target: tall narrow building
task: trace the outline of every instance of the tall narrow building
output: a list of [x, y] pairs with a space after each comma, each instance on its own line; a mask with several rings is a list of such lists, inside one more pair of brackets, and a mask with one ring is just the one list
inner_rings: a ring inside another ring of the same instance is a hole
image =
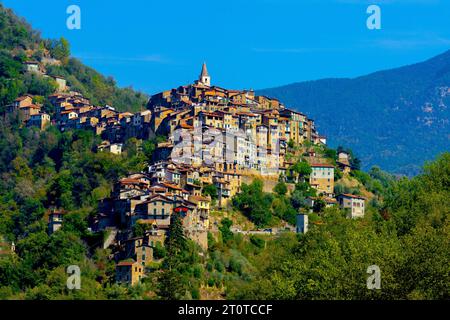
[[199, 77], [199, 83], [204, 85], [206, 86], [210, 86], [211, 84], [211, 79], [208, 73], [207, 66], [206, 68], [206, 63], [203, 63], [202, 69], [201, 73]]

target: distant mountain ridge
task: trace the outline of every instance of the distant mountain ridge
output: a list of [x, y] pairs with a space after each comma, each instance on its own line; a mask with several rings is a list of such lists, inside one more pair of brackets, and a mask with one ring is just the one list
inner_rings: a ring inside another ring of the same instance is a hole
[[297, 83], [275, 88], [260, 90], [256, 94], [276, 97], [288, 106], [305, 113], [315, 120], [321, 134], [327, 135], [330, 146], [342, 145], [352, 148], [362, 160], [366, 169], [374, 165], [379, 165], [384, 169], [396, 173], [411, 175], [417, 174], [425, 161], [433, 159], [439, 153], [450, 150], [450, 50], [424, 62], [389, 70], [381, 71], [351, 79], [327, 79]]

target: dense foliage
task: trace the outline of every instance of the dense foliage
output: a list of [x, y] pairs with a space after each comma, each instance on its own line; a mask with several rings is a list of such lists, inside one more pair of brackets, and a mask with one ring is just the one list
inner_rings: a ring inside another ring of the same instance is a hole
[[359, 182], [363, 184], [366, 189], [376, 195], [383, 195], [386, 189], [393, 185], [395, 179], [391, 174], [382, 171], [379, 167], [375, 166], [370, 169], [368, 173], [357, 170], [351, 172], [352, 176], [356, 178]]
[[[287, 235], [269, 243], [267, 252], [256, 258], [254, 265], [259, 266], [255, 281], [246, 282], [242, 281], [234, 283], [229, 289], [229, 298], [287, 299], [448, 299], [450, 292], [450, 226], [449, 220], [450, 206], [450, 154], [446, 153], [435, 162], [425, 166], [423, 174], [410, 180], [404, 179], [394, 183], [385, 191], [388, 195], [382, 209], [370, 211], [363, 220], [347, 220], [339, 210], [328, 209], [321, 219], [321, 223], [314, 225], [307, 234], [296, 237]], [[372, 265], [378, 265], [381, 270], [381, 290], [368, 290], [366, 286], [367, 268]]]
[[[120, 157], [109, 153], [93, 153], [99, 141], [90, 131], [70, 131], [62, 133], [52, 126], [44, 133], [32, 128], [19, 129], [18, 122], [1, 120], [0, 127], [0, 174], [2, 178], [0, 184], [0, 239], [16, 243], [16, 254], [0, 258], [0, 297], [49, 298], [57, 298], [71, 294], [81, 298], [97, 298], [106, 297], [107, 293], [98, 291], [112, 285], [113, 267], [108, 259], [108, 251], [102, 249], [103, 235], [90, 233], [87, 228], [89, 215], [95, 212], [99, 200], [109, 196], [114, 181], [129, 172], [142, 170], [148, 158], [142, 153], [130, 155], [127, 151]], [[65, 268], [70, 264], [79, 264], [85, 277], [81, 280], [86, 284], [85, 291], [68, 293], [64, 283], [52, 284], [66, 277]], [[48, 211], [52, 207], [65, 210], [66, 214], [63, 229], [49, 236], [47, 232]]]
[[316, 191], [310, 187], [308, 183], [304, 182], [300, 182], [296, 184], [292, 194], [287, 194], [288, 191], [287, 186], [284, 182], [279, 182], [274, 188], [274, 193], [263, 192], [263, 186], [264, 182], [256, 178], [250, 185], [243, 184], [241, 188], [241, 192], [233, 198], [233, 207], [241, 212], [258, 227], [266, 227], [278, 224], [282, 220], [294, 225], [296, 220], [296, 216], [299, 209], [306, 207], [305, 201], [308, 196], [316, 196]]
[[86, 66], [78, 60], [74, 58], [70, 58], [67, 64], [60, 66], [49, 66], [47, 72], [51, 75], [64, 77], [73, 91], [80, 92], [95, 105], [109, 105], [114, 107], [121, 111], [125, 111], [136, 112], [144, 110], [148, 99], [147, 95], [134, 91], [131, 87], [127, 88], [118, 88], [115, 80], [111, 77], [105, 77], [93, 69]]

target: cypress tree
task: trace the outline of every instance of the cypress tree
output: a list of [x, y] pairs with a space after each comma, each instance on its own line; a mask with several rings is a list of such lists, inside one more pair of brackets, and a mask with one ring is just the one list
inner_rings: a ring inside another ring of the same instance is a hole
[[159, 277], [158, 294], [162, 299], [171, 300], [182, 299], [186, 292], [186, 286], [180, 273], [177, 269], [181, 263], [181, 255], [187, 248], [187, 241], [184, 232], [180, 215], [178, 213], [174, 212], [171, 217], [171, 222], [168, 234], [165, 243], [167, 250], [167, 256], [164, 262], [164, 269]]
[[168, 253], [168, 258], [175, 258], [183, 251], [187, 248], [187, 241], [185, 236], [183, 227], [180, 215], [175, 212], [171, 216], [171, 221], [168, 236], [166, 239], [166, 246]]

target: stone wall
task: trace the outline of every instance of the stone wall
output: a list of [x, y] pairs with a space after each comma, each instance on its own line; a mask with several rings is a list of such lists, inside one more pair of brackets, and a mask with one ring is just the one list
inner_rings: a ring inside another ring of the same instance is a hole
[[186, 235], [192, 240], [198, 244], [202, 249], [206, 251], [208, 248], [207, 230], [188, 230], [190, 231], [186, 231]]

